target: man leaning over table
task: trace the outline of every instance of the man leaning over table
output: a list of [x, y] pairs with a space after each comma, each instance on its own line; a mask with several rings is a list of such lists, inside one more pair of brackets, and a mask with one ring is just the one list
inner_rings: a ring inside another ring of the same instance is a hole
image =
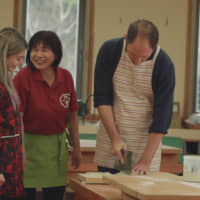
[[99, 171], [115, 173], [120, 172], [113, 167], [117, 157], [124, 164], [124, 158], [122, 152], [127, 150], [133, 152], [133, 171], [139, 174], [146, 174], [150, 171], [159, 171], [161, 158], [161, 142], [164, 134], [166, 134], [170, 125], [172, 114], [173, 96], [175, 84], [175, 75], [173, 62], [164, 50], [158, 45], [159, 35], [157, 27], [150, 21], [142, 19], [135, 21], [129, 25], [128, 31], [125, 37], [112, 39], [105, 42], [101, 47], [98, 53], [95, 69], [95, 77], [94, 82], [95, 86], [94, 97], [94, 103], [98, 110], [100, 116], [101, 122], [97, 137], [97, 143], [95, 157], [95, 162], [97, 163]]

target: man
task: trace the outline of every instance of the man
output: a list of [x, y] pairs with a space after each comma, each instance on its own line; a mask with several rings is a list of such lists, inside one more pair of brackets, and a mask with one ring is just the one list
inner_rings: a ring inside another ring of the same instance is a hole
[[95, 161], [98, 165], [99, 171], [108, 171], [112, 173], [118, 172], [114, 167], [117, 157], [124, 164], [123, 151], [131, 151], [133, 154], [133, 170], [139, 174], [145, 174], [151, 171], [160, 171], [161, 149], [161, 143], [163, 135], [166, 134], [170, 124], [172, 113], [173, 97], [175, 82], [175, 77], [174, 66], [171, 60], [164, 50], [160, 48], [158, 44], [159, 36], [158, 30], [154, 24], [147, 20], [137, 20], [129, 25], [128, 31], [124, 38], [113, 39], [105, 42], [100, 49], [97, 58], [95, 70], [95, 80], [94, 103], [98, 110], [101, 119], [101, 123], [97, 138], [97, 144], [95, 156]]

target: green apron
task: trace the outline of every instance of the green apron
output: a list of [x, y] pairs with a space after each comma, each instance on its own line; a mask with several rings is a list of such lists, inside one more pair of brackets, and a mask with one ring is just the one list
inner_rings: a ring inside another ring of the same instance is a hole
[[67, 183], [67, 169], [68, 149], [66, 141], [66, 136], [64, 132], [59, 134], [49, 135], [30, 134], [26, 132], [24, 134], [24, 139], [26, 154], [26, 165], [24, 171], [24, 188], [41, 188], [50, 187], [65, 186]]

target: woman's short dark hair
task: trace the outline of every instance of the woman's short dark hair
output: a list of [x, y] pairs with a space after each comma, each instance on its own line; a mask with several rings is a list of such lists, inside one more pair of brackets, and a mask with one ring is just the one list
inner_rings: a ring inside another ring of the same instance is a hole
[[140, 37], [146, 38], [148, 39], [153, 49], [157, 46], [159, 38], [159, 33], [157, 27], [150, 21], [144, 19], [140, 19], [136, 21], [135, 21], [129, 25], [127, 35], [127, 43], [131, 43], [135, 40], [137, 36], [142, 36]]
[[62, 45], [60, 40], [56, 33], [52, 31], [38, 31], [32, 36], [29, 42], [29, 43], [26, 56], [26, 62], [27, 64], [32, 70], [36, 69], [32, 62], [31, 61], [30, 56], [31, 50], [37, 46], [37, 45], [42, 44], [46, 47], [51, 49], [55, 55], [56, 58], [53, 64], [52, 64], [54, 69], [56, 69], [58, 66], [61, 60], [62, 56]]

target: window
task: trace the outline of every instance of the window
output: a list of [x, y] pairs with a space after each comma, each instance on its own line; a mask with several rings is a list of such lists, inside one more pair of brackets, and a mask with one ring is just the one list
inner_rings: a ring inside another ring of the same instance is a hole
[[82, 84], [83, 76], [82, 78], [83, 70], [83, 65], [84, 31], [84, 27], [85, 5], [85, 1], [81, 0], [53, 0], [49, 1], [39, 0], [26, 0], [26, 24], [25, 33], [27, 41], [29, 40], [32, 35], [36, 32], [40, 30], [50, 30], [56, 32], [61, 40], [63, 49], [63, 56], [61, 61], [60, 66], [65, 68], [69, 70], [73, 76], [77, 93], [78, 98], [82, 98]]

